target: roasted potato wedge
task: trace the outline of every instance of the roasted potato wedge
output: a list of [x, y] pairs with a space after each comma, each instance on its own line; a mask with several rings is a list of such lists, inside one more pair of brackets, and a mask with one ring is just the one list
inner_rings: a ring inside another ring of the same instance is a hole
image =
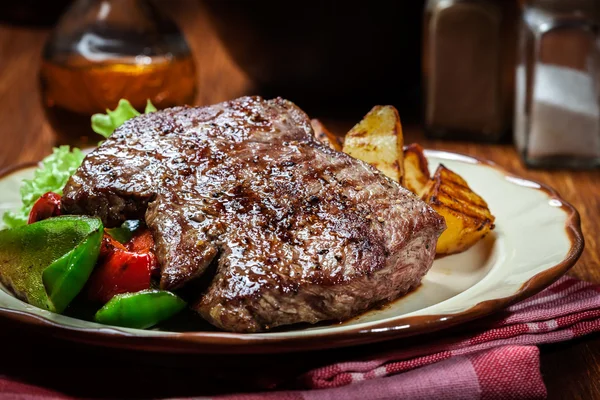
[[399, 116], [397, 110], [392, 106], [375, 106], [363, 119], [348, 132], [344, 141], [343, 151], [353, 157], [369, 163], [391, 179], [403, 184], [403, 134]]
[[486, 202], [478, 195], [471, 190], [464, 179], [441, 164], [425, 189], [422, 199], [446, 219], [447, 228], [438, 239], [436, 250], [437, 255], [453, 254], [466, 250], [488, 234], [494, 227], [494, 217], [491, 213]]
[[330, 132], [326, 127], [320, 120], [316, 119], [311, 119], [311, 125], [313, 129], [315, 138], [320, 142], [337, 151], [342, 151], [343, 142], [342, 138]]
[[423, 148], [418, 144], [414, 143], [404, 147], [404, 159], [403, 163], [404, 167], [404, 187], [419, 196], [422, 196], [429, 181], [431, 176], [428, 167], [428, 162], [424, 155]]

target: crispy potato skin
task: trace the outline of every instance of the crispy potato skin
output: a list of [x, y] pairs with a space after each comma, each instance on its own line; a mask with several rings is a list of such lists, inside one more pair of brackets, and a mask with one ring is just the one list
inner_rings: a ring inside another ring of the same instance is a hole
[[404, 166], [403, 159], [403, 136], [400, 118], [396, 109], [392, 106], [375, 106], [363, 119], [348, 132], [344, 141], [343, 151], [353, 157], [371, 164], [385, 175], [403, 185]]
[[478, 195], [472, 191], [464, 179], [441, 164], [424, 191], [423, 200], [446, 219], [447, 228], [438, 240], [436, 251], [437, 255], [447, 255], [461, 252], [466, 250], [488, 234], [494, 227], [495, 218], [491, 213], [486, 202]]
[[424, 155], [423, 148], [418, 144], [414, 143], [404, 147], [404, 185], [406, 188], [419, 196], [422, 196], [429, 181], [431, 176], [428, 167], [428, 162]]
[[[344, 140], [343, 151], [353, 157], [369, 163], [384, 174], [420, 197], [445, 219], [447, 228], [437, 241], [436, 255], [448, 255], [465, 251], [487, 235], [494, 227], [495, 218], [491, 213], [486, 202], [470, 188], [464, 179], [443, 165], [439, 166], [431, 178], [428, 163], [421, 145], [411, 144], [405, 147], [400, 119], [394, 106], [375, 106], [364, 118], [349, 131]], [[317, 132], [323, 132], [318, 139], [334, 148], [327, 140], [327, 131], [318, 120], [313, 120], [313, 129]]]
[[315, 138], [320, 142], [337, 151], [342, 151], [343, 143], [343, 139], [340, 137], [332, 133], [320, 120], [316, 119], [311, 119], [311, 125], [313, 129]]

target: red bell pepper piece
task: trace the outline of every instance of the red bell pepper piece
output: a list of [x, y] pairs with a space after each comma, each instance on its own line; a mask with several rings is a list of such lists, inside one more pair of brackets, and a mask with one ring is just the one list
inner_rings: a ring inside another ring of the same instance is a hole
[[28, 220], [28, 224], [29, 224], [53, 217], [61, 215], [60, 211], [61, 203], [61, 195], [51, 192], [47, 192], [38, 199], [34, 204], [30, 212]]
[[132, 239], [124, 245], [114, 239], [109, 235], [104, 235], [99, 258], [100, 262], [91, 277], [87, 295], [91, 300], [106, 303], [117, 294], [138, 292], [150, 288], [151, 277], [159, 272], [158, 264], [153, 251], [154, 243], [151, 233], [147, 229], [136, 233]]
[[155, 243], [152, 235], [148, 229], [143, 229], [136, 232], [130, 241], [126, 245], [129, 251], [138, 253], [142, 253], [149, 254], [152, 259], [152, 266], [151, 271], [153, 276], [157, 276], [160, 272], [158, 264], [154, 253]]
[[88, 290], [88, 295], [91, 300], [106, 303], [116, 294], [137, 292], [146, 289], [150, 288], [152, 267], [155, 262], [154, 256], [149, 253], [136, 253], [125, 250], [116, 247], [112, 252], [107, 255], [95, 269], [90, 279], [90, 284]]
[[105, 233], [102, 240], [99, 258], [101, 260], [107, 257], [112, 254], [116, 250], [127, 251], [127, 248], [122, 244], [113, 238], [109, 235]]
[[148, 229], [140, 229], [138, 233], [137, 231], [127, 244], [127, 248], [131, 251], [138, 252], [146, 252], [154, 250], [154, 241], [152, 235]]

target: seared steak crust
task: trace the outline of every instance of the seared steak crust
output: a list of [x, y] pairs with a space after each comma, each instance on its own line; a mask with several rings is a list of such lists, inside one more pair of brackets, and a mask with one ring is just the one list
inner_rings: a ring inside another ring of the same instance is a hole
[[127, 122], [86, 159], [64, 189], [63, 206], [65, 212], [100, 216], [107, 226], [114, 226], [127, 219], [144, 217], [156, 240], [157, 256], [161, 264], [161, 287], [173, 290], [202, 275], [211, 263], [217, 263], [216, 275], [194, 307], [207, 321], [226, 330], [254, 332], [286, 324], [346, 319], [380, 302], [394, 299], [416, 286], [433, 262], [437, 238], [444, 228], [444, 220], [419, 199], [366, 164], [322, 145], [314, 140], [308, 117], [293, 104], [283, 99], [266, 101], [256, 97], [246, 97], [208, 107], [196, 108], [175, 108], [141, 116]]

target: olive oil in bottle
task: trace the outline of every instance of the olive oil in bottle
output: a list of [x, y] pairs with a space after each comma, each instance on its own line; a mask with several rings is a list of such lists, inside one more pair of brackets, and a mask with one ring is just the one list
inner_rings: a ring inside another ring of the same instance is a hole
[[129, 100], [136, 109], [142, 111], [148, 99], [158, 108], [193, 103], [196, 85], [194, 63], [185, 39], [175, 25], [161, 16], [149, 1], [133, 0], [79, 0], [74, 3], [61, 19], [45, 47], [40, 72], [40, 81], [43, 106], [48, 120], [55, 132], [57, 144], [93, 145], [102, 138], [91, 131], [90, 116], [96, 113], [115, 108], [121, 98]]

